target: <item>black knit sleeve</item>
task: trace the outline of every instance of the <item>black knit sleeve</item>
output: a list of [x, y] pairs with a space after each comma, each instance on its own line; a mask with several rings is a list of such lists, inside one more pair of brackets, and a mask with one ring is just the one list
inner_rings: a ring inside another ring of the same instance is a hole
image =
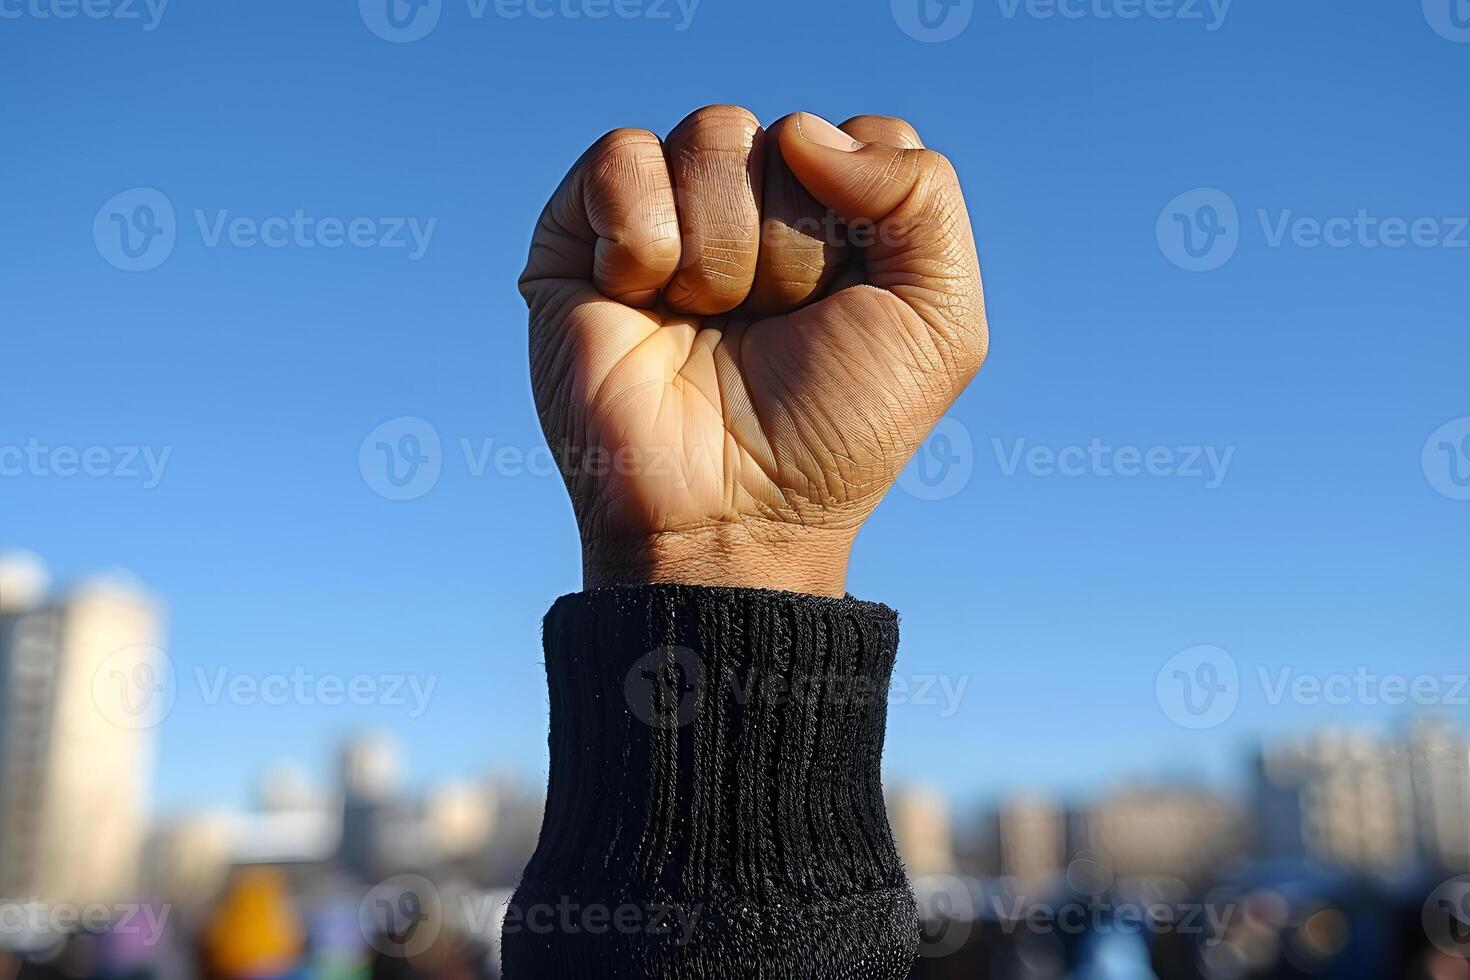
[[551, 713], [549, 790], [539, 845], [507, 910], [501, 953], [506, 980], [658, 978], [662, 980], [900, 980], [908, 975], [918, 942], [917, 912], [886, 820], [880, 778], [888, 686], [897, 648], [897, 616], [885, 606], [852, 600], [753, 590], [660, 585], [604, 589], [563, 597], [550, 610], [543, 627]]

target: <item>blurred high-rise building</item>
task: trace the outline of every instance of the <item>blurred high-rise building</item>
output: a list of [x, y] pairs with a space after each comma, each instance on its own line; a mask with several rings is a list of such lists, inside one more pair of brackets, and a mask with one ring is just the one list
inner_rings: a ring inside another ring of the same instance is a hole
[[1002, 874], [1030, 883], [1039, 883], [1061, 872], [1067, 863], [1064, 815], [1059, 807], [1042, 797], [1017, 797], [1000, 805], [997, 819], [999, 836], [1000, 868]]
[[911, 786], [898, 788], [888, 796], [887, 807], [894, 838], [905, 866], [911, 878], [955, 873], [956, 865], [948, 801], [938, 790]]
[[145, 852], [145, 882], [149, 894], [180, 908], [191, 910], [214, 898], [225, 882], [235, 855], [234, 819], [229, 812], [211, 811], [176, 817], [152, 831]]
[[399, 761], [396, 743], [384, 734], [369, 734], [352, 738], [343, 745], [340, 756], [341, 832], [339, 859], [345, 868], [365, 880], [373, 880], [382, 876], [392, 865], [395, 846], [402, 848], [402, 824], [406, 821], [399, 791]]
[[491, 804], [491, 835], [480, 856], [481, 876], [493, 885], [507, 885], [517, 881], [534, 851], [538, 840], [544, 808], [542, 794], [513, 776], [503, 774], [490, 779], [485, 787]]
[[1413, 726], [1407, 739], [1419, 851], [1426, 861], [1456, 873], [1470, 872], [1470, 743], [1462, 732], [1444, 719], [1423, 719]]
[[1310, 858], [1358, 871], [1387, 871], [1410, 865], [1416, 856], [1413, 786], [1405, 752], [1399, 745], [1361, 733], [1327, 731], [1305, 740], [1266, 747], [1259, 758], [1255, 777], [1258, 848], [1262, 857], [1291, 859]]
[[1243, 838], [1240, 815], [1215, 795], [1191, 788], [1136, 788], [1117, 791], [1096, 802], [1088, 815], [1087, 831], [1090, 850], [1103, 857], [1117, 876], [1170, 876], [1188, 879], [1202, 877], [1237, 858]]
[[455, 861], [478, 855], [488, 844], [495, 829], [494, 799], [488, 787], [476, 783], [452, 782], [432, 789], [424, 800], [422, 818], [425, 849], [435, 859], [441, 861]]
[[160, 649], [160, 610], [155, 600], [139, 587], [118, 582], [98, 582], [81, 586], [56, 599], [47, 595], [45, 570], [35, 558], [0, 558], [0, 895], [35, 896], [48, 902], [107, 902], [133, 896], [147, 823], [145, 790], [151, 762], [154, 723], [165, 706], [167, 667]]

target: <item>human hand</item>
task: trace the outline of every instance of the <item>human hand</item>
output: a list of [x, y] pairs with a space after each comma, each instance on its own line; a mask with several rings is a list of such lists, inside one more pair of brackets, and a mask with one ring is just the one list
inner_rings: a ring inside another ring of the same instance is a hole
[[978, 262], [963, 194], [949, 160], [924, 148], [908, 123], [889, 117], [859, 116], [838, 127], [806, 112], [783, 118], [766, 131], [745, 108], [714, 105], [691, 114], [663, 142], [645, 130], [618, 129], [598, 140], [573, 167], [541, 214], [520, 286], [529, 307], [531, 376], [542, 427], [562, 466], [581, 531], [585, 586], [663, 582], [764, 588], [841, 596], [852, 539], [930, 430], [979, 369], [988, 337]]

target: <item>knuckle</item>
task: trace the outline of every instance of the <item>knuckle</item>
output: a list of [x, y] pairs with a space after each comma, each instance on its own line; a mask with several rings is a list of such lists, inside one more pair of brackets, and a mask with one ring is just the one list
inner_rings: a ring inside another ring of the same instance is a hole
[[722, 129], [734, 126], [743, 131], [748, 138], [761, 128], [760, 122], [752, 112], [744, 107], [728, 104], [712, 104], [694, 111], [681, 122], [675, 131], [684, 138], [713, 129]]
[[890, 129], [911, 130], [912, 128], [904, 119], [895, 116], [876, 114], [861, 114], [851, 118], [842, 124], [843, 129], [849, 125], [865, 125]]
[[618, 242], [637, 265], [646, 270], [664, 272], [671, 271], [677, 267], [681, 256], [681, 242], [677, 235], [670, 236], [665, 228], [652, 226], [635, 231], [630, 228]]
[[845, 122], [839, 127], [845, 131], [856, 131], [856, 138], [888, 143], [906, 149], [918, 149], [922, 147], [922, 143], [915, 128], [903, 118], [894, 116], [874, 114], [862, 114], [853, 117]]
[[620, 127], [611, 130], [604, 134], [594, 145], [601, 149], [610, 149], [621, 145], [628, 144], [659, 143], [659, 138], [647, 129]]
[[602, 161], [613, 155], [640, 152], [640, 147], [661, 146], [661, 142], [657, 136], [648, 130], [633, 128], [617, 128], [606, 133], [596, 141], [588, 151], [587, 158], [592, 161]]
[[954, 166], [948, 157], [937, 151], [930, 149], [915, 150], [917, 164], [921, 172], [927, 176], [944, 177], [957, 177]]
[[925, 149], [913, 151], [912, 164], [914, 168], [915, 184], [923, 198], [931, 202], [945, 202], [948, 207], [964, 200], [958, 172], [948, 157], [936, 151]]

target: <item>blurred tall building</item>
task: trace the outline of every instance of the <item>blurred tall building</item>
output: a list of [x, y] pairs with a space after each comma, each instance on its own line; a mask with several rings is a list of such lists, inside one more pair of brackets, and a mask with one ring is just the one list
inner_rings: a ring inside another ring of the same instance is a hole
[[1422, 858], [1458, 874], [1470, 872], [1470, 741], [1450, 723], [1441, 719], [1424, 719], [1413, 726], [1407, 739], [1418, 846]]
[[228, 812], [217, 811], [196, 813], [174, 818], [153, 830], [146, 847], [144, 877], [147, 893], [175, 906], [191, 910], [214, 898], [225, 882], [233, 862], [236, 847], [234, 821]]
[[1281, 859], [1310, 858], [1357, 871], [1386, 871], [1410, 865], [1416, 856], [1414, 813], [1411, 776], [1401, 746], [1360, 733], [1326, 731], [1306, 740], [1270, 746], [1261, 752], [1255, 777], [1258, 847], [1261, 857]]
[[947, 799], [936, 790], [916, 787], [901, 787], [888, 796], [887, 809], [895, 842], [910, 878], [915, 879], [930, 875], [953, 874], [957, 865], [954, 850], [949, 809]]
[[396, 744], [386, 735], [372, 734], [353, 738], [343, 745], [340, 757], [341, 826], [340, 861], [344, 867], [364, 880], [376, 880], [392, 869], [395, 849], [403, 843], [400, 835], [405, 819], [405, 806], [399, 791], [400, 767]]
[[1042, 797], [1018, 797], [999, 806], [996, 820], [999, 842], [1000, 872], [1005, 876], [1017, 878], [1029, 884], [1043, 882], [1061, 872], [1067, 862], [1064, 814], [1060, 808]]
[[1470, 744], [1462, 733], [1444, 721], [1425, 719], [1416, 722], [1401, 739], [1382, 739], [1359, 733], [1324, 732], [1310, 739], [1266, 747], [1257, 761], [1255, 798], [1258, 849], [1264, 858], [1312, 858], [1355, 870], [1390, 870], [1420, 862], [1460, 873], [1470, 870]]
[[49, 902], [107, 902], [133, 896], [147, 823], [146, 788], [152, 753], [152, 727], [164, 703], [167, 666], [160, 650], [160, 611], [154, 599], [138, 587], [110, 582], [84, 585], [59, 598], [49, 597], [45, 567], [33, 556], [0, 557], [0, 896], [34, 896]]
[[1091, 851], [1106, 858], [1117, 877], [1144, 876], [1170, 876], [1188, 879], [1202, 878], [1233, 861], [1240, 852], [1244, 834], [1240, 815], [1217, 795], [1192, 788], [1135, 788], [1119, 790], [1096, 802], [1087, 816], [1087, 838]]

